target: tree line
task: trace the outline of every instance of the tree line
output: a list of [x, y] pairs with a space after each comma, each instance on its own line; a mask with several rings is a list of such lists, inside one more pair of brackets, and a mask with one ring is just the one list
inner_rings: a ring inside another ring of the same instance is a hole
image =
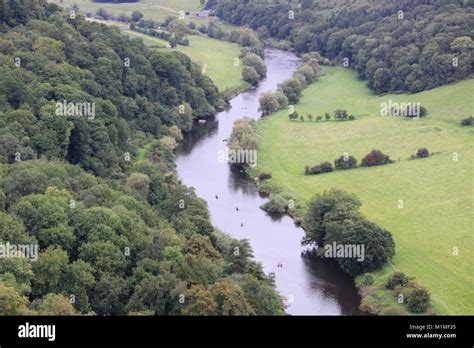
[[[40, 314], [47, 315], [273, 315], [284, 314], [283, 300], [276, 291], [274, 281], [253, 258], [249, 241], [232, 239], [212, 227], [206, 202], [197, 197], [193, 190], [182, 185], [175, 172], [174, 149], [194, 120], [213, 115], [221, 100], [217, 89], [185, 55], [176, 52], [160, 53], [146, 48], [141, 40], [130, 39], [117, 29], [96, 23], [88, 23], [80, 16], [72, 19], [53, 4], [9, 0], [8, 5], [16, 10], [2, 27], [0, 35], [0, 173], [0, 244], [36, 245], [40, 248], [36, 260], [25, 257], [0, 257], [0, 315]], [[57, 101], [95, 103], [95, 118], [57, 114]], [[151, 140], [143, 160], [137, 160], [139, 142]]]
[[350, 4], [308, 0], [295, 2], [265, 0], [261, 1], [235, 0], [209, 0], [206, 8], [213, 8], [218, 17], [234, 25], [247, 25], [258, 32], [264, 43], [272, 45], [283, 43], [284, 47], [293, 49], [298, 53], [316, 51], [338, 64], [355, 69], [361, 79], [367, 80], [368, 86], [377, 94], [402, 91], [418, 92], [467, 78], [472, 74], [474, 65], [474, 44], [471, 31], [473, 11], [472, 1], [466, 0], [431, 1], [422, 0], [380, 1], [369, 2], [354, 1]]
[[302, 55], [302, 63], [295, 72], [291, 78], [279, 84], [276, 92], [272, 92], [270, 91], [262, 93], [259, 99], [259, 110], [264, 117], [286, 107], [291, 104], [297, 103], [301, 98], [303, 89], [311, 83], [319, 79], [323, 73], [320, 64], [322, 60], [321, 56], [317, 52], [313, 52]]

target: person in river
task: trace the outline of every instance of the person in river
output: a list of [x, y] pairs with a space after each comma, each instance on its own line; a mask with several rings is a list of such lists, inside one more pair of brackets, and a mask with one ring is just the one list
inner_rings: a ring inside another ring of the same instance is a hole
[[236, 207], [236, 211], [239, 211], [239, 209], [240, 208]]
[[218, 195], [216, 193], [215, 198], [218, 199], [219, 199]]
[[245, 224], [241, 223], [241, 227], [245, 226], [243, 225]]

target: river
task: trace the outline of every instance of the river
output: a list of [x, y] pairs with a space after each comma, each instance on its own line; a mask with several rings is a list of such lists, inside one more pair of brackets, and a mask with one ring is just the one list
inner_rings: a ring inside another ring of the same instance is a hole
[[[312, 256], [302, 256], [301, 240], [304, 234], [303, 230], [295, 226], [291, 218], [287, 216], [279, 217], [271, 216], [259, 208], [267, 200], [260, 196], [253, 181], [240, 171], [227, 164], [218, 162], [218, 151], [224, 151], [227, 143], [222, 140], [229, 138], [235, 121], [246, 116], [259, 118], [258, 105], [259, 94], [266, 91], [275, 91], [278, 84], [289, 78], [300, 64], [298, 59], [293, 53], [274, 49], [267, 49], [265, 61], [268, 70], [267, 76], [259, 85], [257, 89], [242, 93], [231, 101], [231, 108], [218, 114], [215, 118], [197, 126], [186, 136], [177, 156], [177, 171], [184, 184], [195, 188], [197, 195], [207, 201], [210, 209], [212, 222], [216, 227], [237, 239], [248, 239], [254, 251], [255, 260], [262, 263], [265, 273], [274, 272], [278, 291], [287, 299], [287, 313], [294, 315], [354, 315], [361, 314], [358, 308], [360, 299], [355, 288], [352, 278], [343, 273], [335, 264]], [[284, 267], [276, 267], [279, 262]]]

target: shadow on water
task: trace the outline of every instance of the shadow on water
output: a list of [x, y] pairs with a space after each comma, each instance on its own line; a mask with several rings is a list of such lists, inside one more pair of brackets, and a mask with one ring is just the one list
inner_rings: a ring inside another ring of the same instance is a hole
[[220, 113], [203, 124], [197, 124], [191, 132], [187, 134], [177, 156], [177, 171], [184, 184], [195, 188], [196, 194], [208, 202], [212, 223], [222, 231], [238, 239], [247, 239], [252, 246], [256, 260], [261, 263], [266, 273], [274, 272], [277, 289], [287, 300], [287, 313], [295, 315], [356, 315], [361, 314], [358, 308], [360, 299], [354, 286], [353, 280], [339, 269], [336, 264], [311, 256], [303, 256], [304, 247], [300, 244], [305, 231], [297, 227], [289, 216], [271, 216], [259, 208], [267, 200], [260, 195], [253, 181], [240, 170], [225, 163], [218, 163], [218, 153], [226, 149], [227, 144], [224, 140], [229, 138], [235, 121], [246, 116], [259, 118], [258, 99], [262, 92], [276, 90], [278, 84], [290, 77], [300, 64], [298, 59], [293, 53], [272, 49], [266, 50], [267, 78], [262, 81], [257, 89], [239, 95], [231, 101], [231, 108]]

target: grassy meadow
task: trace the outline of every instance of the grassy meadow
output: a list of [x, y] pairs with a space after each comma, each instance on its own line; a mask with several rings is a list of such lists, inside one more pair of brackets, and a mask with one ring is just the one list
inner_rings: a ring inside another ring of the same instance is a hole
[[[131, 15], [133, 11], [138, 10], [143, 14], [145, 19], [150, 19], [158, 21], [162, 21], [169, 16], [178, 17], [181, 11], [189, 12], [202, 10], [204, 7], [199, 0], [141, 0], [135, 3], [98, 3], [91, 0], [65, 0], [57, 5], [67, 8], [77, 3], [82, 14], [90, 13], [94, 15], [98, 9], [103, 8], [108, 13], [116, 16], [122, 13]], [[229, 31], [237, 27], [225, 23], [216, 18], [204, 18], [185, 16], [186, 22], [193, 21], [199, 26], [201, 24], [207, 24], [212, 21], [217, 22], [221, 25], [224, 31]]]
[[[474, 257], [473, 211], [474, 127], [460, 127], [461, 119], [471, 116], [474, 109], [474, 79], [411, 95], [404, 94], [380, 96], [373, 95], [362, 81], [357, 80], [354, 72], [348, 69], [326, 67], [324, 76], [305, 90], [301, 102], [294, 107], [300, 115], [311, 114], [316, 117], [342, 108], [357, 117], [354, 121], [331, 121], [313, 122], [289, 121], [287, 109], [259, 121], [259, 130], [262, 137], [258, 169], [273, 174], [268, 186], [277, 188], [303, 206], [318, 192], [331, 188], [338, 188], [354, 193], [362, 202], [361, 210], [370, 220], [392, 232], [396, 243], [396, 254], [391, 264], [375, 274], [377, 283], [381, 283], [392, 271], [398, 270], [416, 278], [417, 282], [429, 289], [435, 311], [440, 314], [474, 314]], [[313, 166], [324, 161], [332, 162], [346, 152], [358, 159], [358, 164], [371, 149], [380, 149], [397, 162], [382, 167], [360, 168], [313, 176], [304, 176], [305, 165]], [[429, 112], [425, 118], [414, 120], [402, 117], [380, 116], [380, 104], [389, 100], [403, 102], [420, 102]], [[425, 159], [410, 159], [417, 149], [426, 147], [433, 155]], [[453, 256], [453, 248], [458, 248], [459, 256]], [[403, 208], [399, 208], [399, 200], [403, 200]]]
[[197, 11], [203, 8], [199, 0], [141, 0], [135, 3], [104, 3], [94, 2], [91, 0], [63, 0], [63, 2], [57, 5], [68, 7], [77, 4], [81, 13], [90, 13], [95, 14], [98, 9], [101, 8], [105, 9], [108, 13], [115, 15], [122, 13], [129, 15], [136, 10], [141, 11], [146, 19], [162, 20], [169, 16], [178, 16], [180, 11]]

